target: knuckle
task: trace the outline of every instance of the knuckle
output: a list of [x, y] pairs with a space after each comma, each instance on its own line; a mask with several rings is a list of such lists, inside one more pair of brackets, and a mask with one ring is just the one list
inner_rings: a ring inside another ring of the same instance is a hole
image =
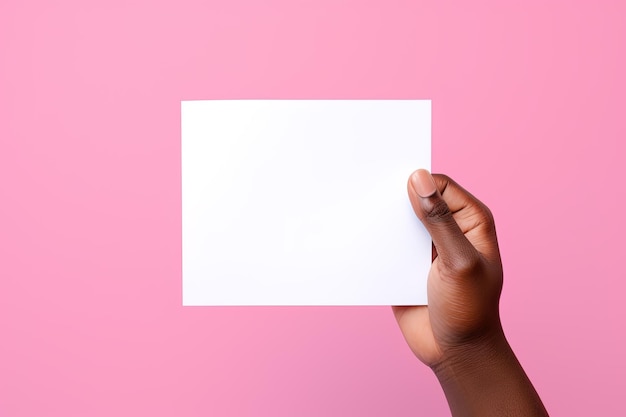
[[453, 217], [448, 206], [444, 200], [440, 199], [436, 199], [436, 200], [430, 203], [428, 207], [426, 207], [426, 215], [425, 217], [427, 221], [434, 224], [443, 222], [448, 221]]
[[482, 204], [481, 217], [481, 222], [485, 225], [488, 230], [495, 230], [495, 222], [494, 217], [492, 212], [487, 206], [483, 205]]
[[494, 223], [494, 217], [492, 211], [485, 205], [483, 205], [483, 211], [486, 221], [491, 222], [489, 223]]
[[459, 256], [454, 257], [449, 260], [449, 264], [448, 266], [455, 276], [460, 277], [466, 277], [479, 276], [482, 271], [482, 264], [478, 258], [470, 254], [458, 254]]

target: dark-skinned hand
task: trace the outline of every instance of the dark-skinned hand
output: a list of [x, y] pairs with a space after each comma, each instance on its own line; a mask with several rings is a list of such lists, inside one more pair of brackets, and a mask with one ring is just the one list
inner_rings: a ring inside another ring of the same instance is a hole
[[432, 368], [444, 389], [453, 416], [548, 416], [546, 410], [506, 339], [500, 322], [499, 303], [503, 280], [503, 273], [493, 217], [489, 209], [471, 194], [445, 175], [431, 174], [425, 170], [417, 170], [409, 177], [408, 194], [415, 213], [431, 235], [433, 242], [433, 259], [428, 278], [428, 306], [395, 306], [393, 310], [402, 332], [410, 348], [421, 361]]
[[408, 193], [413, 209], [432, 237], [433, 243], [433, 260], [428, 280], [428, 306], [394, 307], [394, 312], [404, 336], [415, 355], [428, 366], [435, 366], [448, 356], [454, 354], [465, 345], [498, 335], [501, 331], [498, 312], [498, 305], [502, 284], [502, 268], [492, 214], [485, 205], [447, 176], [435, 174], [431, 176], [426, 170], [418, 170], [411, 175], [408, 182]]

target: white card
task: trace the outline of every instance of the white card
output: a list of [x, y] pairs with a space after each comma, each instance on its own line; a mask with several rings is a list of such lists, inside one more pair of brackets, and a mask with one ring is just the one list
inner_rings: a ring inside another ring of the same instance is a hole
[[407, 178], [417, 168], [430, 169], [431, 147], [431, 102], [427, 100], [210, 100], [182, 102], [182, 251], [183, 305], [426, 305], [426, 281], [431, 262], [431, 239], [413, 212], [407, 194]]

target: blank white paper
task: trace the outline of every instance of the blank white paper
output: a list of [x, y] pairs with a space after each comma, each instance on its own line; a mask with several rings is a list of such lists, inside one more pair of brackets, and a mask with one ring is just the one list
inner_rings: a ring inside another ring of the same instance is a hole
[[431, 239], [413, 212], [407, 194], [407, 178], [417, 168], [431, 169], [431, 104], [429, 100], [207, 100], [181, 102], [182, 146], [182, 259], [183, 305], [419, 305], [427, 303], [426, 284], [431, 261]]

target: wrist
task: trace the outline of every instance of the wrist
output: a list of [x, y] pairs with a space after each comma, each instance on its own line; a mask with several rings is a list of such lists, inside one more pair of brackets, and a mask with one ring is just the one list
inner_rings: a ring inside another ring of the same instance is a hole
[[458, 381], [468, 378], [472, 379], [481, 375], [489, 374], [495, 372], [505, 364], [515, 359], [513, 352], [504, 335], [502, 328], [499, 326], [495, 330], [478, 338], [456, 346], [447, 348], [444, 353], [441, 359], [430, 367], [442, 384], [450, 380]]
[[503, 415], [520, 416], [539, 416], [544, 417], [548, 415], [541, 401], [508, 343], [500, 327], [498, 331], [471, 343], [467, 343], [446, 351], [442, 360], [431, 367], [436, 375], [443, 389], [451, 409], [453, 416], [499, 416]]

